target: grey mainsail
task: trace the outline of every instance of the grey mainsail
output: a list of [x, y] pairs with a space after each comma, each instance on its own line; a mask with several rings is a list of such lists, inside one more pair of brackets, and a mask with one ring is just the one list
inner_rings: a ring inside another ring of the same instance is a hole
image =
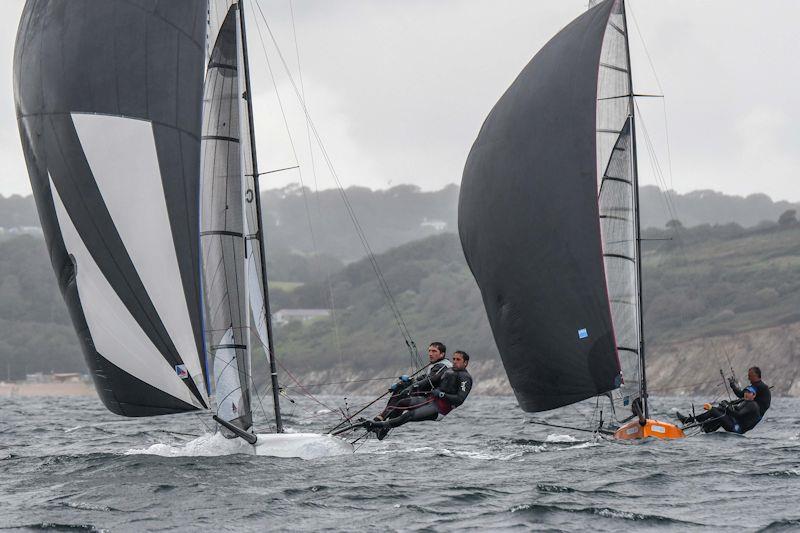
[[209, 56], [205, 84], [202, 148], [202, 202], [201, 217], [204, 282], [206, 301], [206, 332], [217, 416], [246, 430], [252, 427], [250, 349], [246, 261], [245, 195], [244, 160], [241, 138], [241, 96], [244, 92], [238, 51], [240, 46], [236, 5], [231, 5], [218, 30], [214, 34], [216, 38]]
[[201, 117], [207, 10], [206, 2], [49, 0], [26, 2], [18, 31], [14, 59], [14, 87], [18, 123], [32, 187], [54, 269], [100, 398], [112, 412], [129, 416], [147, 416], [207, 408], [208, 400], [202, 321], [198, 208]]
[[556, 408], [621, 388], [620, 400], [626, 405], [641, 393], [641, 326], [638, 237], [635, 203], [635, 166], [628, 43], [623, 0], [605, 0], [584, 13], [553, 37], [532, 59], [490, 112], [469, 154], [464, 171], [459, 204], [459, 231], [466, 259], [481, 290], [489, 321], [510, 381], [522, 409], [533, 412]]

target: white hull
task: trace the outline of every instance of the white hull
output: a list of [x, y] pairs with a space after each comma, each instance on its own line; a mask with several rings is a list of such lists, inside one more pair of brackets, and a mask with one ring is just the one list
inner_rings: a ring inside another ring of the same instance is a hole
[[353, 453], [353, 446], [345, 440], [333, 436], [309, 433], [258, 434], [258, 442], [253, 446], [238, 438], [232, 439], [226, 438], [220, 433], [202, 435], [186, 443], [174, 445], [161, 443], [152, 445], [144, 449], [129, 450], [126, 454], [139, 454], [158, 455], [168, 457], [199, 456], [216, 456], [238, 454], [251, 454], [281, 458], [316, 459]]
[[255, 446], [255, 454], [261, 456], [268, 456], [284, 458], [291, 458], [314, 459], [338, 455], [353, 453], [353, 447], [348, 441], [334, 436], [309, 433], [285, 433], [281, 434], [272, 433], [268, 434], [258, 434], [258, 440]]

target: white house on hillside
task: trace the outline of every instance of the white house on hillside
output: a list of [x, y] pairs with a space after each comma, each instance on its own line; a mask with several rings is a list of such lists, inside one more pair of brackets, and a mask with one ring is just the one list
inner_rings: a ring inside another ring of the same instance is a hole
[[326, 309], [281, 309], [274, 313], [273, 314], [273, 322], [278, 325], [282, 325], [292, 321], [306, 322], [315, 319], [329, 317], [330, 315], [330, 310]]

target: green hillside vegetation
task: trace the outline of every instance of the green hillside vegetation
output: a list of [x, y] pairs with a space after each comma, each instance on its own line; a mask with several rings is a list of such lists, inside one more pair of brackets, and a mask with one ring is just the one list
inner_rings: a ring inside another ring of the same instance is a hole
[[69, 319], [67, 309], [59, 292], [43, 239], [30, 236], [20, 236], [0, 243], [0, 340], [0, 379], [20, 379], [27, 373], [40, 372], [85, 371], [85, 365], [74, 330]]
[[[749, 330], [800, 321], [800, 226], [791, 212], [781, 220], [747, 229], [735, 224], [686, 228], [673, 221], [670, 228], [648, 230], [645, 234], [644, 263], [646, 334], [651, 346], [710, 335], [727, 335]], [[299, 285], [299, 280], [285, 277], [272, 286], [272, 308], [328, 308], [335, 301], [335, 319], [319, 319], [308, 324], [292, 323], [276, 328], [276, 346], [282, 363], [296, 374], [340, 365], [377, 375], [408, 367], [408, 352], [368, 260], [360, 260], [333, 271], [329, 280], [319, 272]], [[423, 353], [427, 342], [442, 339], [451, 349], [464, 348], [479, 359], [498, 357], [479, 292], [467, 268], [455, 233], [444, 233], [405, 244], [377, 256], [380, 267], [409, 328]], [[86, 371], [55, 280], [42, 239], [23, 235], [0, 243], [0, 377], [21, 378], [34, 371]], [[297, 270], [286, 265], [298, 258], [273, 254], [269, 262], [288, 276]], [[312, 263], [319, 258], [294, 254]]]
[[[678, 231], [681, 240], [663, 241], [645, 255], [644, 271], [647, 338], [652, 342], [670, 342], [705, 336], [728, 335], [761, 328], [800, 321], [800, 227], [794, 218], [781, 224], [763, 225], [750, 229], [744, 229], [734, 224], [714, 227], [706, 225]], [[667, 232], [650, 230], [647, 236], [652, 238], [656, 235], [663, 237]]]
[[[275, 257], [293, 253], [299, 256], [320, 255], [346, 263], [360, 259], [364, 253], [343, 203], [341, 191], [334, 189], [322, 190], [317, 193], [294, 185], [262, 192], [266, 233], [271, 254]], [[362, 187], [346, 188], [347, 197], [375, 252], [379, 253], [412, 241], [444, 232], [456, 232], [459, 186], [450, 185], [438, 191], [423, 191], [413, 185], [400, 185], [384, 190], [372, 190]], [[749, 228], [765, 220], [774, 221], [785, 211], [800, 208], [797, 204], [772, 200], [764, 194], [754, 194], [746, 197], [727, 195], [716, 191], [702, 190], [681, 194], [668, 192], [669, 202], [686, 227], [707, 224], [735, 223]], [[0, 197], [0, 228], [39, 226], [32, 196]], [[644, 186], [640, 188], [642, 227], [663, 227], [671, 217], [665, 206], [665, 195], [656, 186]], [[288, 278], [280, 271], [272, 278], [289, 281], [304, 281], [320, 278], [317, 272], [309, 272], [305, 279]], [[340, 263], [326, 268], [317, 267], [323, 272], [334, 272], [342, 267]], [[309, 220], [314, 234], [312, 241]], [[0, 240], [7, 238], [0, 231]]]
[[[650, 239], [672, 239], [647, 241], [644, 252], [644, 294], [646, 337], [651, 346], [712, 335], [726, 335], [800, 320], [800, 228], [795, 221], [782, 225], [772, 223], [749, 229], [733, 224], [686, 229], [673, 227], [664, 230], [650, 229], [643, 237]], [[468, 271], [456, 235], [446, 234], [404, 245], [378, 258], [411, 330], [420, 344], [439, 338], [453, 347], [459, 346], [482, 357], [497, 357], [478, 289]], [[360, 364], [384, 368], [403, 364], [403, 345], [368, 262], [362, 261], [351, 265], [332, 279], [334, 298], [339, 309], [336, 321], [322, 321], [307, 327], [296, 323], [277, 330], [278, 347], [291, 361], [306, 370], [324, 368], [331, 360], [324, 354], [338, 351], [336, 338], [345, 343], [343, 356], [360, 360]], [[325, 307], [330, 298], [327, 284], [307, 284], [290, 294], [275, 290], [274, 300], [276, 307]]]

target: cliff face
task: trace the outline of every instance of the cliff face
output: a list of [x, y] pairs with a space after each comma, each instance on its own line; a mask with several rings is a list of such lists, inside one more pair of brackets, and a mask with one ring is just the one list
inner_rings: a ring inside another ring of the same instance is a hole
[[[728, 380], [731, 365], [742, 386], [747, 384], [747, 368], [759, 365], [765, 382], [772, 387], [772, 395], [800, 397], [800, 322], [780, 326], [744, 332], [737, 334], [696, 339], [670, 344], [658, 344], [649, 347], [647, 369], [649, 388], [652, 395], [692, 395], [723, 399], [727, 397], [719, 371], [720, 367]], [[303, 374], [303, 383], [315, 394], [351, 394], [380, 395], [392, 383], [391, 379], [375, 380], [375, 375], [355, 371], [350, 366], [334, 368], [325, 371]], [[498, 359], [480, 360], [477, 354], [468, 368], [475, 379], [474, 394], [499, 395], [513, 395], [503, 367]], [[300, 389], [286, 382], [288, 394], [301, 394]], [[388, 369], [380, 375], [390, 378], [403, 370]], [[333, 382], [322, 387], [316, 384]]]
[[723, 388], [723, 380], [719, 375], [719, 368], [729, 378], [731, 365], [743, 387], [747, 382], [747, 369], [753, 365], [761, 368], [763, 381], [773, 387], [772, 394], [776, 396], [800, 396], [800, 322], [784, 325], [754, 330], [731, 335], [704, 338], [653, 347], [649, 353], [647, 369], [648, 380], [654, 394], [711, 394], [722, 397], [727, 395]]

